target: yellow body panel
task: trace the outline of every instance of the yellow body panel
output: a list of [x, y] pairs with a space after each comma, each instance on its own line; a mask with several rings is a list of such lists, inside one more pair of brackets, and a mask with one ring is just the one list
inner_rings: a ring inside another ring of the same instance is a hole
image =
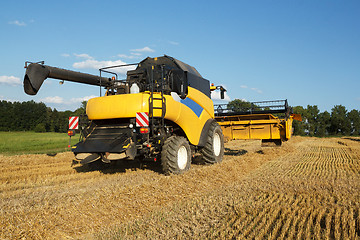
[[149, 94], [139, 93], [137, 94], [113, 95], [93, 98], [88, 101], [86, 109], [86, 112], [90, 120], [110, 119], [117, 118], [126, 118], [135, 117], [137, 112], [148, 112], [148, 104]]
[[197, 103], [207, 111], [211, 118], [214, 118], [214, 107], [213, 102], [211, 99], [201, 92], [191, 87], [188, 87], [188, 94], [187, 98], [189, 98], [196, 102]]
[[[170, 95], [164, 95], [166, 102], [166, 111], [165, 118], [176, 123], [183, 129], [191, 144], [197, 145], [199, 142], [202, 130], [207, 120], [214, 117], [213, 103], [209, 97], [194, 88], [188, 87], [187, 102], [193, 103], [194, 101], [198, 105], [197, 110], [204, 109], [201, 111], [197, 111], [197, 114], [187, 105], [176, 100]], [[89, 100], [87, 106], [87, 115], [90, 120], [94, 120], [120, 118], [129, 118], [136, 117], [136, 112], [149, 112], [149, 102], [150, 92], [141, 92], [143, 93], [131, 94], [114, 95], [94, 98]], [[154, 109], [154, 117], [161, 117], [161, 109]], [[162, 101], [154, 99], [154, 107], [161, 107]], [[154, 93], [154, 98], [159, 98], [161, 97], [160, 93]]]
[[224, 135], [228, 140], [237, 139], [280, 139], [284, 141], [291, 139], [292, 129], [292, 116], [288, 119], [280, 119], [270, 114], [251, 114], [249, 115], [243, 115], [224, 117], [217, 117], [216, 119], [221, 127]]

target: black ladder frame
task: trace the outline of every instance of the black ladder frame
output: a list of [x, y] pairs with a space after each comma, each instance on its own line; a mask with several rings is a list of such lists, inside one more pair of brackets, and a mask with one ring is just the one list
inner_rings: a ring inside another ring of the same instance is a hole
[[[149, 117], [150, 123], [149, 125], [151, 130], [152, 136], [154, 133], [154, 123], [155, 125], [154, 118], [154, 110], [156, 109], [160, 109], [161, 111], [160, 128], [164, 128], [165, 124], [165, 120], [164, 122], [166, 111], [166, 99], [164, 96], [164, 82], [165, 80], [164, 67], [165, 66], [161, 65], [161, 77], [160, 81], [158, 81], [154, 80], [154, 74], [155, 66], [151, 67], [150, 85], [149, 110]], [[154, 101], [161, 101], [161, 107], [154, 107]], [[156, 92], [160, 92], [161, 96], [162, 97], [154, 97], [154, 89]], [[155, 88], [155, 84], [157, 85], [156, 89]]]

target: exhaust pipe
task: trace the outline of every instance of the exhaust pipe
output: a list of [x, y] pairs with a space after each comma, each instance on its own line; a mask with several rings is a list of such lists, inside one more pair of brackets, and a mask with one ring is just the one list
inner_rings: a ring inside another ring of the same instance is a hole
[[[26, 71], [23, 84], [25, 93], [29, 95], [36, 95], [41, 86], [45, 79], [50, 78], [69, 81], [99, 86], [110, 86], [111, 79], [109, 78], [101, 77], [94, 75], [63, 69], [40, 64], [36, 63], [31, 63], [26, 67]], [[101, 84], [99, 83], [101, 79]]]

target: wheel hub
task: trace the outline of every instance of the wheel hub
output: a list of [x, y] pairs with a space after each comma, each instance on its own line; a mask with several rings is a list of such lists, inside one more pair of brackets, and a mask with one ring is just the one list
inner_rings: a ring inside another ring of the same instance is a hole
[[178, 160], [177, 162], [178, 166], [181, 170], [185, 169], [188, 161], [188, 155], [187, 150], [185, 146], [181, 146], [178, 151]]
[[217, 133], [215, 133], [213, 139], [213, 148], [215, 156], [219, 156], [221, 151], [221, 139], [219, 134]]

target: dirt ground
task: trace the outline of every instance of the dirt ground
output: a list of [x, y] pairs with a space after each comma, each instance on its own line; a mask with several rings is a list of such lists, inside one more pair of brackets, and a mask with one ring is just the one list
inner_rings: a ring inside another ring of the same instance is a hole
[[261, 147], [260, 141], [233, 141], [226, 143], [225, 157], [223, 163], [212, 165], [192, 164], [190, 171], [182, 175], [164, 176], [157, 164], [149, 164], [141, 169], [136, 162], [112, 163], [110, 167], [95, 165], [84, 167], [71, 167], [72, 153], [62, 153], [55, 156], [37, 155], [0, 156], [0, 239], [167, 239], [171, 238], [190, 239], [286, 239], [290, 238], [349, 239], [360, 239], [360, 138], [329, 138], [323, 139], [295, 137], [280, 147]]

